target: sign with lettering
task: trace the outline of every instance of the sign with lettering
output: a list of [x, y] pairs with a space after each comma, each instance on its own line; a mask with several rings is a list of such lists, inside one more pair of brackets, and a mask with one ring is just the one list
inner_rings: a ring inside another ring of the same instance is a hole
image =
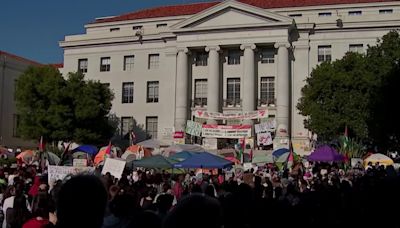
[[104, 166], [102, 170], [102, 173], [103, 175], [107, 173], [108, 172], [113, 176], [116, 178], [120, 179], [122, 175], [123, 171], [125, 167], [126, 161], [124, 160], [108, 158], [106, 158]]
[[267, 132], [268, 133], [258, 133], [257, 136], [257, 145], [261, 146], [260, 145], [264, 146], [271, 145], [273, 142], [272, 138], [271, 133]]
[[268, 114], [267, 110], [261, 110], [245, 112], [237, 112], [227, 113], [211, 112], [198, 110], [194, 112], [194, 116], [197, 118], [208, 119], [222, 120], [235, 119], [244, 119], [242, 120], [249, 119], [256, 119], [267, 118]]
[[252, 126], [250, 125], [229, 125], [231, 126], [225, 125], [217, 125], [205, 124], [207, 125], [203, 125], [202, 131], [202, 135], [203, 137], [214, 138], [236, 138], [251, 137], [251, 132]]
[[272, 131], [276, 128], [276, 121], [275, 119], [271, 119], [266, 122], [265, 122], [258, 124], [255, 125], [255, 133], [261, 133], [265, 132]]
[[178, 131], [174, 132], [173, 138], [176, 139], [180, 139], [184, 138], [184, 132], [182, 131]]
[[187, 122], [185, 132], [193, 136], [201, 136], [202, 130], [202, 124], [191, 120], [187, 120]]
[[71, 176], [83, 173], [90, 173], [90, 174], [94, 173], [94, 167], [81, 167], [61, 166], [55, 166], [49, 165], [48, 168], [48, 181], [49, 183], [53, 183], [58, 180], [64, 180], [67, 176]]

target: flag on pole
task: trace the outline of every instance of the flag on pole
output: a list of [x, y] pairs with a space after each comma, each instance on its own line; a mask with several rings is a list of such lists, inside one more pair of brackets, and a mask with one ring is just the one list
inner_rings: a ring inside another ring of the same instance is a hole
[[45, 150], [45, 145], [43, 140], [43, 136], [41, 136], [39, 143], [39, 151], [42, 152]]
[[111, 153], [111, 149], [112, 145], [110, 140], [109, 143], [105, 151], [104, 156], [104, 161], [106, 157], [110, 157]]
[[239, 159], [242, 164], [244, 162], [243, 153], [244, 155], [245, 143], [245, 138], [238, 140], [238, 144], [235, 145], [237, 146], [235, 146], [238, 152], [237, 157], [238, 161]]
[[69, 142], [65, 148], [62, 154], [61, 153], [61, 158], [59, 164], [60, 165], [62, 165], [64, 161], [66, 156], [68, 155], [70, 147], [72, 143], [73, 142]]
[[348, 133], [348, 129], [346, 124], [344, 132], [344, 136], [343, 147], [346, 149], [348, 146], [349, 142]]
[[292, 167], [294, 163], [294, 158], [293, 149], [292, 142], [290, 142], [289, 149], [289, 154], [287, 162], [287, 167], [288, 169], [292, 168]]
[[136, 136], [133, 130], [131, 131], [129, 137], [130, 135], [130, 145], [134, 145], [134, 144], [136, 140]]

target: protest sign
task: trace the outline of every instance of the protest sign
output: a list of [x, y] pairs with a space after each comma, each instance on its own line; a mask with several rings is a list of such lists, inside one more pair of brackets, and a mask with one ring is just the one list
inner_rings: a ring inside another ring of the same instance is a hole
[[126, 161], [117, 159], [107, 158], [105, 161], [104, 168], [103, 166], [102, 173], [103, 175], [107, 173], [108, 172], [113, 176], [116, 178], [120, 179], [122, 175], [123, 171], [125, 167]]
[[67, 176], [72, 175], [76, 175], [82, 173], [93, 173], [94, 171], [94, 167], [81, 167], [61, 166], [54, 166], [50, 165], [49, 167], [48, 165], [48, 181], [49, 183], [53, 183], [58, 180], [64, 180]]
[[73, 166], [76, 167], [86, 167], [87, 165], [87, 160], [85, 159], [73, 159]]
[[193, 136], [201, 136], [202, 130], [202, 124], [197, 122], [195, 122], [191, 120], [187, 120], [186, 128], [185, 132]]

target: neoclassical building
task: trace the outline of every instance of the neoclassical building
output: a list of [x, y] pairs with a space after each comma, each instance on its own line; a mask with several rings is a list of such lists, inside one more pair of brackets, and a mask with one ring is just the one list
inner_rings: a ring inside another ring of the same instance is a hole
[[[98, 18], [85, 26], [87, 33], [67, 36], [59, 44], [64, 50], [64, 65], [63, 72], [78, 71], [85, 73], [87, 78], [107, 83], [115, 94], [112, 111], [121, 119], [121, 135], [127, 135], [133, 118], [155, 138], [165, 141], [172, 141], [174, 132], [184, 130], [187, 120], [193, 120], [203, 124], [236, 125], [253, 125], [275, 119], [278, 132], [275, 136], [274, 147], [288, 146], [288, 138], [292, 139], [294, 147], [299, 151], [307, 151], [310, 134], [303, 126], [304, 117], [299, 114], [296, 106], [306, 79], [319, 63], [340, 58], [348, 51], [364, 53], [368, 46], [376, 44], [377, 39], [391, 30], [400, 28], [400, 2], [384, 0], [311, 0], [305, 1], [263, 0], [220, 1], [152, 8], [116, 16]], [[256, 111], [265, 111], [262, 116], [246, 118]], [[251, 136], [256, 137], [253, 127]], [[229, 118], [235, 115], [240, 118]]]

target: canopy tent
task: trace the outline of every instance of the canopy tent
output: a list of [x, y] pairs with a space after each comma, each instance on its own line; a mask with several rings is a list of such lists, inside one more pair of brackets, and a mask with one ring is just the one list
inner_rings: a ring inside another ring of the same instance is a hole
[[175, 144], [177, 145], [172, 145], [167, 148], [165, 148], [163, 154], [164, 154], [170, 157], [176, 153], [183, 152], [181, 151], [199, 152], [205, 152], [205, 149], [199, 145], [193, 144]]
[[11, 157], [15, 157], [15, 153], [8, 151], [8, 149], [4, 147], [0, 146], [0, 156], [4, 156], [2, 157], [6, 156], [7, 158]]
[[187, 151], [184, 151], [177, 153], [169, 157], [172, 159], [174, 159], [178, 161], [182, 161], [192, 156], [194, 156], [192, 155], [196, 153], [195, 152]]
[[75, 152], [83, 152], [88, 154], [92, 156], [96, 155], [98, 151], [97, 147], [90, 145], [82, 145], [72, 150], [73, 154]]
[[26, 150], [20, 153], [20, 154], [16, 156], [16, 158], [22, 160], [22, 161], [27, 163], [33, 160], [33, 158], [35, 154], [36, 153], [32, 150]]
[[[126, 149], [124, 154], [127, 153], [134, 154], [136, 156], [136, 160], [137, 159], [144, 157], [150, 157], [152, 156], [151, 149], [145, 148], [139, 145], [133, 145], [131, 146], [130, 146]], [[124, 156], [128, 156], [128, 154], [127, 155]], [[122, 159], [122, 156], [121, 157]]]
[[137, 153], [133, 153], [130, 151], [125, 151], [124, 154], [120, 155], [122, 156], [120, 157], [128, 162], [132, 161], [137, 159], [138, 155]]
[[[94, 159], [94, 164], [96, 165], [100, 165], [102, 161], [103, 162], [105, 157], [108, 156], [106, 157], [110, 156], [105, 154], [107, 147], [107, 146], [104, 147], [102, 147], [98, 153], [96, 155]], [[120, 148], [112, 146], [111, 149], [110, 153], [114, 155], [116, 158], [117, 152], [117, 150]]]
[[230, 161], [213, 154], [207, 152], [203, 152], [201, 153], [196, 153], [191, 156], [183, 161], [179, 162], [175, 164], [174, 165], [175, 168], [224, 168], [231, 167], [234, 163]]
[[51, 152], [45, 152], [44, 154], [44, 158], [48, 160], [46, 161], [48, 161], [50, 165], [58, 165], [60, 162], [60, 158], [55, 154]]
[[136, 144], [142, 146], [145, 148], [151, 148], [155, 149], [156, 148], [160, 148], [161, 142], [157, 140], [153, 139], [148, 139], [150, 140], [146, 140]]
[[151, 168], [155, 168], [170, 169], [174, 167], [173, 164], [177, 162], [176, 160], [162, 156], [163, 155], [156, 155], [151, 157], [140, 159], [142, 160], [135, 160], [128, 163], [127, 164], [128, 167], [136, 167]]
[[327, 145], [325, 145], [317, 148], [307, 159], [309, 161], [331, 162], [337, 162], [344, 161], [345, 157], [337, 152], [335, 149]]
[[280, 157], [284, 154], [290, 152], [290, 150], [286, 148], [282, 148], [275, 150], [272, 154], [275, 158], [279, 158]]
[[368, 165], [368, 163], [370, 163], [374, 164], [378, 163], [385, 166], [389, 165], [393, 165], [394, 163], [394, 161], [392, 159], [385, 155], [378, 153], [371, 155], [364, 160], [364, 165]]

